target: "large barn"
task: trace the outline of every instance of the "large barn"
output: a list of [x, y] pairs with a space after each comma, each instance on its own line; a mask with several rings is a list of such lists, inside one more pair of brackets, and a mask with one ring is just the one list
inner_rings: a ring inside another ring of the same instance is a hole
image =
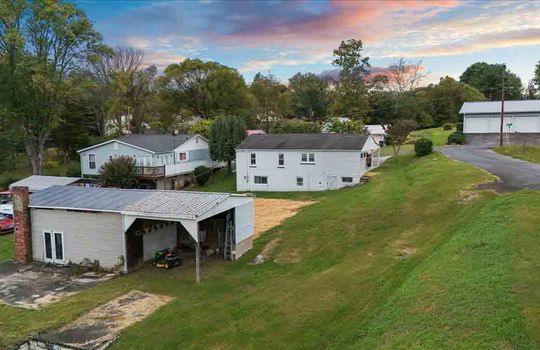
[[[463, 129], [466, 143], [471, 144], [495, 144], [499, 142], [501, 121], [501, 101], [486, 101], [484, 102], [465, 102], [460, 111], [463, 116]], [[505, 142], [509, 142], [515, 144], [540, 144], [540, 100], [518, 100], [516, 101], [505, 101], [504, 106], [503, 134]]]
[[128, 272], [142, 265], [153, 258], [156, 251], [164, 249], [180, 250], [198, 261], [200, 253], [226, 259], [238, 258], [252, 247], [253, 224], [253, 198], [249, 196], [224, 193], [135, 190], [63, 186], [54, 186], [32, 194], [28, 201], [28, 189], [24, 187], [13, 187], [15, 222], [15, 252], [17, 260], [22, 262], [37, 261], [58, 264], [78, 264], [86, 261], [99, 263], [100, 267]]

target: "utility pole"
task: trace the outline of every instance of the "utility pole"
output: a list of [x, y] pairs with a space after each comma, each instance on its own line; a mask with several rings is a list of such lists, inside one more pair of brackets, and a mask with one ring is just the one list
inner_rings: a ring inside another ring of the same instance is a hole
[[504, 114], [504, 102], [505, 94], [504, 85], [504, 81], [506, 66], [507, 65], [503, 64], [502, 80], [501, 99], [501, 105], [500, 124], [500, 145], [502, 148], [503, 144], [503, 134]]

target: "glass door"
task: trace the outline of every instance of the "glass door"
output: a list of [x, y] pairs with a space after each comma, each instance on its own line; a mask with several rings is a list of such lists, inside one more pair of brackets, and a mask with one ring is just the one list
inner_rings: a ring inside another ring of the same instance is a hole
[[44, 259], [46, 262], [57, 263], [64, 263], [64, 247], [63, 234], [59, 232], [47, 232], [47, 230], [44, 234]]

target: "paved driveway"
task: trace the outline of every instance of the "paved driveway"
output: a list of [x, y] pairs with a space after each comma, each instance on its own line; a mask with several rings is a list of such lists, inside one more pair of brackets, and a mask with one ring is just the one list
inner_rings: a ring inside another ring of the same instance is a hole
[[481, 186], [484, 188], [491, 188], [501, 192], [509, 192], [527, 188], [540, 190], [540, 164], [537, 164], [501, 155], [485, 147], [473, 146], [447, 146], [439, 149], [442, 153], [451, 158], [468, 163], [488, 171], [493, 174], [499, 177], [502, 181], [497, 183]]

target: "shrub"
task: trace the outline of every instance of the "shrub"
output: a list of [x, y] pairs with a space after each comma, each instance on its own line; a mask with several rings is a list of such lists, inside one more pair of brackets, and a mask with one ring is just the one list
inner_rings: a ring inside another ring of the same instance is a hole
[[207, 167], [203, 166], [199, 166], [194, 169], [194, 171], [195, 179], [198, 185], [202, 186], [207, 183], [211, 175], [211, 169]]
[[462, 134], [463, 130], [463, 124], [462, 122], [458, 122], [456, 125], [456, 131], [461, 132]]
[[102, 184], [106, 187], [133, 188], [136, 188], [138, 182], [136, 178], [136, 172], [135, 161], [133, 158], [126, 156], [121, 156], [112, 159], [102, 165], [100, 169], [100, 173]]
[[447, 144], [456, 144], [461, 145], [465, 143], [464, 133], [457, 131], [449, 135], [447, 142]]
[[51, 170], [59, 167], [59, 162], [55, 160], [47, 160], [43, 162], [43, 169], [46, 170]]
[[423, 156], [431, 154], [433, 150], [433, 143], [430, 139], [426, 138], [421, 138], [416, 141], [414, 148], [416, 156], [420, 157]]
[[449, 123], [445, 123], [443, 126], [443, 130], [448, 131], [448, 130], [452, 130], [453, 129], [453, 125]]

